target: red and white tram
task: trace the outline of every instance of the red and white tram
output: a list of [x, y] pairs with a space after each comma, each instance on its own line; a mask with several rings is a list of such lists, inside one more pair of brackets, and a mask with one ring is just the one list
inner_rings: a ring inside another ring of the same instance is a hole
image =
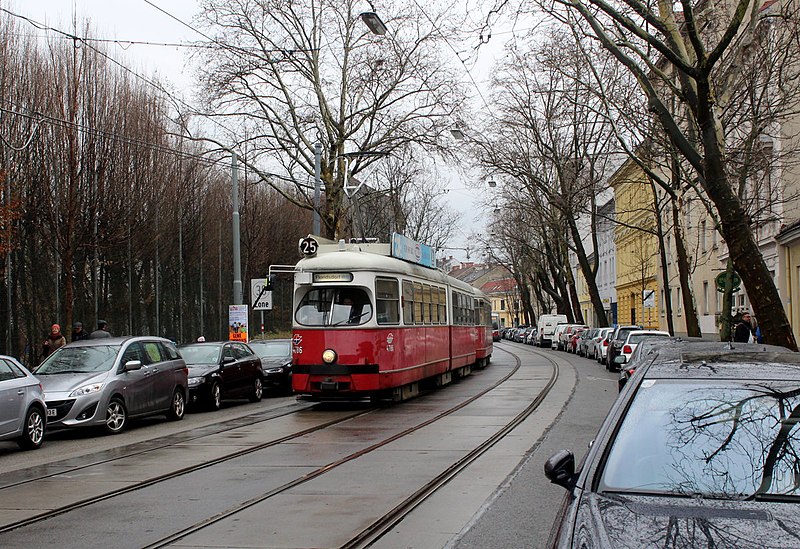
[[301, 241], [301, 250], [308, 254], [295, 266], [292, 385], [294, 392], [317, 398], [355, 398], [368, 397], [401, 400], [415, 395], [423, 384], [438, 386], [469, 374], [473, 367], [485, 367], [489, 362], [492, 351], [491, 315], [490, 301], [479, 290], [436, 269], [393, 257], [394, 244], [319, 244], [310, 237]]

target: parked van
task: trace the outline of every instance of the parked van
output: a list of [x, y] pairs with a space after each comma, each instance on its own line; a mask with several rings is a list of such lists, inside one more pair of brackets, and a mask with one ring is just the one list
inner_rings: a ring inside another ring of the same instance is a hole
[[544, 314], [539, 316], [538, 321], [538, 347], [550, 347], [553, 336], [557, 325], [563, 323], [567, 323], [567, 316], [563, 314]]

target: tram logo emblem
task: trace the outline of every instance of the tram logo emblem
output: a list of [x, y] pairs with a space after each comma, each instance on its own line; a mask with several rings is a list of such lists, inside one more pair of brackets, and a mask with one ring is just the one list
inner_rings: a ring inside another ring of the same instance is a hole
[[386, 346], [387, 351], [392, 352], [394, 351], [394, 347], [393, 344], [394, 338], [393, 333], [390, 332], [387, 336], [386, 338], [387, 348]]
[[302, 342], [302, 335], [298, 334], [294, 334], [292, 341], [293, 345], [297, 346], [301, 344]]

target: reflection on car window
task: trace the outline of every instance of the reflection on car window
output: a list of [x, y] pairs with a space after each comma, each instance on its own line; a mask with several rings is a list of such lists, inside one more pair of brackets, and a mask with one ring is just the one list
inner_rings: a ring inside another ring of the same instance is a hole
[[11, 369], [10, 365], [4, 360], [0, 360], [0, 381], [5, 381], [13, 379], [17, 377]]
[[157, 342], [144, 342], [143, 347], [148, 359], [148, 363], [153, 363], [160, 362], [163, 360], [161, 356], [161, 351], [160, 347]]
[[48, 357], [36, 370], [36, 375], [48, 375], [66, 373], [86, 373], [106, 371], [112, 367], [120, 349], [120, 345], [100, 345], [94, 346], [62, 347]]
[[725, 384], [699, 384], [687, 381], [651, 380], [639, 388], [614, 441], [600, 478], [600, 489], [604, 491], [625, 491], [734, 498], [740, 499], [766, 494], [800, 497], [800, 485], [797, 481], [797, 472], [800, 466], [800, 439], [796, 417], [800, 408], [800, 388], [799, 384], [730, 382]]
[[303, 298], [298, 306], [295, 317], [299, 324], [307, 326], [322, 326], [359, 325], [368, 322], [372, 316], [372, 306], [367, 292], [363, 288], [348, 287], [344, 288], [332, 287], [330, 288], [316, 288], [309, 291]]
[[280, 357], [289, 356], [291, 355], [291, 346], [290, 342], [286, 341], [284, 342], [279, 342], [251, 343], [251, 347], [258, 356], [262, 358]]
[[188, 345], [180, 347], [179, 351], [187, 365], [208, 364], [217, 364], [219, 361], [219, 356], [221, 345]]

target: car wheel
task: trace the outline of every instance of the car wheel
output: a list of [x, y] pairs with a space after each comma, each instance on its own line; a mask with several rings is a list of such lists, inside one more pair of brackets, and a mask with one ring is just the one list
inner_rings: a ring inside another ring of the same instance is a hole
[[213, 382], [210, 388], [207, 404], [208, 409], [212, 411], [218, 411], [221, 407], [221, 390], [220, 386], [217, 382]]
[[108, 434], [117, 434], [123, 431], [127, 423], [127, 411], [121, 399], [117, 397], [113, 397], [109, 402], [107, 406], [105, 429]]
[[24, 426], [22, 435], [18, 440], [18, 445], [23, 449], [30, 450], [40, 448], [43, 442], [45, 426], [45, 420], [41, 410], [37, 407], [33, 406], [28, 411], [25, 417]]
[[257, 402], [261, 401], [263, 394], [263, 383], [261, 377], [257, 376], [254, 380], [252, 386], [251, 393], [249, 398], [251, 402]]
[[174, 393], [172, 398], [171, 405], [166, 415], [169, 420], [177, 421], [183, 419], [186, 405], [184, 393], [180, 388], [177, 388]]

